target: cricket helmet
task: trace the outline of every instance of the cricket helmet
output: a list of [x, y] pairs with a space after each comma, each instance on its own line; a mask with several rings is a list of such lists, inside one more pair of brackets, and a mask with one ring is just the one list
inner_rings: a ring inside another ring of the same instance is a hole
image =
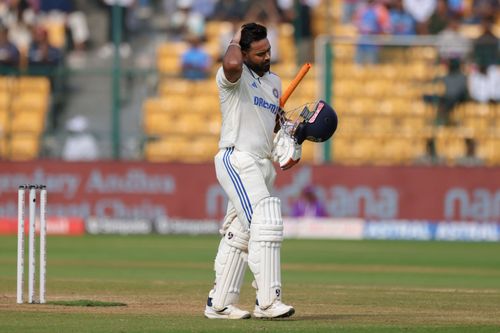
[[304, 140], [307, 140], [315, 142], [323, 142], [329, 139], [335, 132], [338, 124], [338, 120], [336, 112], [329, 104], [322, 100], [320, 100], [312, 106], [312, 108], [306, 105], [300, 114], [303, 119], [303, 121], [298, 124], [293, 134], [298, 144], [302, 144]]

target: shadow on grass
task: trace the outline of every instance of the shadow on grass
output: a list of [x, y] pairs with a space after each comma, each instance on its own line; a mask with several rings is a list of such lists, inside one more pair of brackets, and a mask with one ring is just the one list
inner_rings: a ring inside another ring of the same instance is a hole
[[90, 307], [108, 307], [123, 306], [127, 306], [127, 304], [126, 303], [114, 302], [109, 302], [90, 300], [72, 300], [68, 301], [50, 301], [45, 304], [52, 305], [69, 306]]
[[315, 314], [313, 315], [302, 315], [295, 317], [291, 318], [290, 320], [298, 321], [331, 320], [339, 321], [340, 320], [346, 320], [364, 318], [372, 316], [377, 316], [378, 318], [378, 315], [360, 314], [349, 314], [345, 315], [327, 314]]

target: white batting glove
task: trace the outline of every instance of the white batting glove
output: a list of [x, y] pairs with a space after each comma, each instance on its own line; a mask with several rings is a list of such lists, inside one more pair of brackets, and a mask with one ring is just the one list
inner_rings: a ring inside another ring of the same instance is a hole
[[297, 144], [293, 138], [287, 133], [282, 129], [280, 129], [274, 138], [273, 159], [280, 164], [280, 168], [283, 170], [289, 169], [299, 162], [301, 155], [301, 145]]

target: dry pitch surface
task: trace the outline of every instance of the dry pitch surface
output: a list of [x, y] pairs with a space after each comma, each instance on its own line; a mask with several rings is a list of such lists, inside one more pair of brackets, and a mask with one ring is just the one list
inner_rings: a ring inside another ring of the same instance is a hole
[[[286, 320], [272, 320], [221, 321], [204, 319], [202, 313], [207, 292], [212, 280], [212, 261], [218, 241], [216, 237], [151, 237], [87, 236], [76, 238], [54, 237], [49, 240], [47, 297], [49, 301], [73, 301], [85, 299], [126, 303], [126, 306], [103, 307], [15, 304], [15, 237], [0, 237], [0, 332], [256, 332], [500, 332], [500, 243], [454, 243], [338, 241], [310, 241], [286, 240], [283, 249], [283, 280], [284, 300], [294, 305], [297, 311], [295, 316]], [[248, 272], [241, 299], [241, 307], [249, 310], [253, 307], [254, 293], [250, 286], [251, 277]]]

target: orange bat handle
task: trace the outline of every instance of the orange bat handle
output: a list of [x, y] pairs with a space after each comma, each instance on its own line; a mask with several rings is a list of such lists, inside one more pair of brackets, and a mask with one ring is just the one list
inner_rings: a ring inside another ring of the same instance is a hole
[[303, 78], [307, 73], [312, 66], [310, 63], [305, 63], [286, 89], [280, 99], [280, 107], [283, 108], [286, 102]]

